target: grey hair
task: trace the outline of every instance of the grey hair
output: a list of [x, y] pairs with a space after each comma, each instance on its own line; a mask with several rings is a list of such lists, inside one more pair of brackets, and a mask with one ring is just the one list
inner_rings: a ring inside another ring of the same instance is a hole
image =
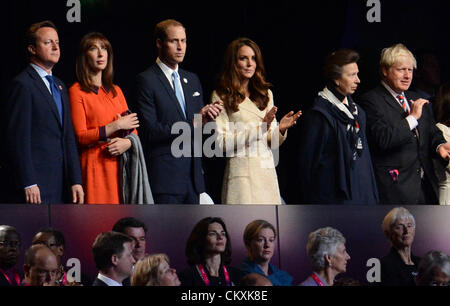
[[416, 224], [414, 216], [405, 208], [403, 207], [398, 207], [394, 208], [390, 211], [388, 213], [384, 218], [382, 224], [382, 228], [384, 233], [389, 240], [392, 226], [394, 225], [396, 221], [401, 220], [408, 220], [408, 219], [412, 221], [414, 228], [416, 227]]
[[330, 227], [324, 227], [326, 228], [321, 228], [309, 234], [308, 241], [306, 247], [307, 253], [312, 263], [313, 269], [314, 271], [326, 269], [325, 255], [333, 256], [336, 252], [337, 247], [341, 244], [345, 244], [346, 240], [340, 231]]
[[440, 251], [430, 251], [424, 256], [420, 262], [418, 269], [417, 284], [421, 286], [428, 286], [433, 277], [434, 268], [438, 268], [445, 274], [450, 278], [450, 257], [446, 254]]

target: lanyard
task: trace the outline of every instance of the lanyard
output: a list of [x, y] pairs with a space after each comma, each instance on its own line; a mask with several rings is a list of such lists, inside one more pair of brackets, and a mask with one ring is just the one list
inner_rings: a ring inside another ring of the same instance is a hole
[[9, 277], [5, 271], [0, 268], [0, 272], [3, 273], [4, 276], [8, 282], [11, 286], [19, 286], [21, 282], [20, 279], [20, 277], [16, 270], [12, 270], [14, 274], [14, 279], [16, 283], [17, 284], [13, 284], [12, 280]]
[[[199, 264], [195, 266], [197, 267], [197, 269], [199, 272], [206, 286], [210, 286], [210, 281], [204, 268], [203, 265]], [[226, 286], [230, 286], [231, 283], [228, 271], [225, 266], [226, 265], [222, 265], [223, 270], [226, 283]]]
[[317, 277], [315, 273], [314, 272], [311, 276], [318, 285], [319, 286], [324, 286], [324, 285], [318, 276]]

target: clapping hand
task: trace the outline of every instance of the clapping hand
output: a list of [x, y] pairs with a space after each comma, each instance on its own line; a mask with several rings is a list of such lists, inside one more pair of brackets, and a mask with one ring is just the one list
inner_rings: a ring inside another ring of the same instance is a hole
[[295, 125], [298, 118], [302, 115], [302, 111], [301, 110], [294, 114], [294, 113], [295, 112], [291, 111], [284, 116], [281, 120], [279, 125], [279, 129], [282, 134], [284, 134], [286, 130]]

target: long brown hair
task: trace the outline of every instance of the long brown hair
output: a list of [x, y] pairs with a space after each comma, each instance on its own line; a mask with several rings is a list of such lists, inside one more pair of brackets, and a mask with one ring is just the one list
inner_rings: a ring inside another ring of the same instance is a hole
[[240, 75], [237, 68], [238, 56], [238, 52], [241, 47], [246, 46], [250, 47], [255, 53], [256, 68], [254, 76], [249, 81], [248, 89], [250, 93], [250, 98], [260, 110], [264, 110], [267, 106], [269, 101], [269, 95], [268, 90], [271, 84], [265, 81], [265, 70], [262, 55], [260, 49], [256, 43], [247, 38], [238, 38], [230, 43], [226, 50], [221, 74], [218, 86], [216, 90], [218, 95], [224, 103], [226, 109], [236, 112], [240, 109], [238, 106], [245, 98], [245, 94], [241, 89]]
[[96, 41], [100, 41], [101, 44], [105, 47], [107, 51], [108, 57], [106, 68], [102, 72], [102, 86], [108, 91], [112, 91], [114, 98], [117, 94], [113, 84], [113, 52], [112, 47], [110, 43], [106, 37], [102, 34], [97, 32], [92, 32], [87, 34], [81, 39], [78, 51], [76, 62], [76, 76], [77, 80], [80, 84], [82, 90], [86, 92], [92, 92], [94, 87], [94, 86], [90, 77], [90, 68], [88, 62], [87, 53], [90, 47], [93, 46]]
[[445, 125], [450, 127], [450, 83], [446, 83], [441, 86], [436, 96], [435, 102], [432, 104], [436, 122], [441, 123]]

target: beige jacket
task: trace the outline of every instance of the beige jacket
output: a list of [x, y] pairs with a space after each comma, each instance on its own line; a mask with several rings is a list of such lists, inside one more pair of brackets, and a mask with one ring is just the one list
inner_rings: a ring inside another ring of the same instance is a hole
[[[262, 111], [247, 97], [239, 106], [239, 111], [234, 112], [223, 110], [216, 120], [218, 137], [216, 143], [225, 154], [227, 158], [222, 189], [222, 204], [281, 204], [281, 200], [272, 150], [276, 149], [287, 138], [287, 131], [281, 136], [276, 119], [272, 122], [269, 129], [262, 128], [262, 122], [267, 111], [274, 106], [272, 93], [269, 89], [269, 102], [267, 108]], [[213, 91], [212, 103], [220, 99]]]

